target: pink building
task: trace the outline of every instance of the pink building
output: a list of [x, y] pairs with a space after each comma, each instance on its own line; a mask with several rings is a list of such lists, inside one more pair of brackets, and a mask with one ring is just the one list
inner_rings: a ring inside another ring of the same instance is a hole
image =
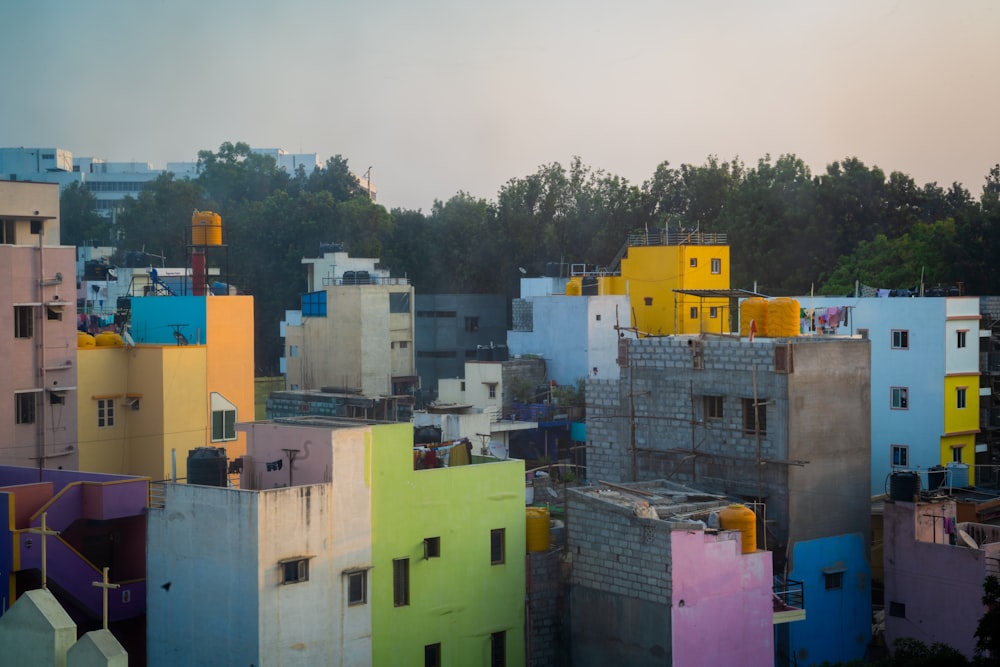
[[928, 644], [941, 641], [971, 658], [975, 648], [975, 631], [984, 611], [982, 600], [984, 579], [990, 574], [997, 575], [1000, 558], [1000, 526], [956, 521], [956, 501], [951, 498], [940, 498], [917, 503], [887, 500], [884, 504], [883, 525], [885, 600], [885, 640], [890, 649], [897, 638], [909, 637]]
[[749, 665], [768, 667], [775, 665], [775, 625], [805, 620], [801, 582], [795, 590], [785, 585], [775, 590], [772, 574], [772, 552], [744, 548], [742, 532], [709, 528], [729, 504], [725, 498], [663, 480], [652, 482], [575, 488], [567, 493], [567, 552], [572, 565], [570, 593], [572, 664], [587, 667], [607, 664], [696, 666], [707, 665]]
[[0, 346], [3, 371], [0, 375], [0, 465], [74, 469], [78, 467], [77, 437], [75, 259], [74, 247], [60, 246], [59, 191], [57, 184], [0, 181], [0, 314]]

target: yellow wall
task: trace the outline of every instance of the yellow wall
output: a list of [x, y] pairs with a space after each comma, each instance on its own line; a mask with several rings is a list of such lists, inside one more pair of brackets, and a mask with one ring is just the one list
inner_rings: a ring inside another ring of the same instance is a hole
[[[975, 435], [979, 427], [979, 380], [977, 373], [965, 375], [952, 375], [944, 378], [944, 410], [945, 434], [941, 438], [940, 460], [943, 465], [953, 461], [953, 449], [958, 446], [962, 447], [961, 462], [969, 465], [970, 475], [969, 483], [974, 483], [973, 474], [975, 459]], [[957, 408], [957, 391], [959, 387], [966, 387], [966, 404], [964, 409]]]
[[[81, 470], [114, 474], [127, 473], [126, 433], [132, 418], [131, 411], [125, 412], [123, 399], [128, 390], [128, 364], [130, 355], [125, 348], [108, 347], [78, 348], [77, 358], [78, 426], [79, 466]], [[116, 415], [116, 426], [109, 428], [98, 428], [98, 403], [96, 398], [101, 396], [115, 397]]]
[[[207, 354], [206, 413], [209, 409], [207, 402], [211, 392], [217, 392], [237, 407], [237, 420], [245, 422], [255, 420], [254, 347], [254, 321], [253, 298], [249, 296], [230, 296], [206, 299]], [[246, 435], [238, 431], [236, 441], [212, 443], [210, 429], [204, 446], [225, 446], [228, 459], [234, 459], [246, 453]]]

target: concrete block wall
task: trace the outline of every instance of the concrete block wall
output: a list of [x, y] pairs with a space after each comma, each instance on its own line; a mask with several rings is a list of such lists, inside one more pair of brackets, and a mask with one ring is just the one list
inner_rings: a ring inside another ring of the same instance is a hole
[[[781, 339], [740, 340], [675, 336], [628, 340], [628, 363], [618, 380], [587, 380], [588, 445], [588, 479], [616, 482], [645, 481], [662, 478], [748, 499], [764, 494], [769, 505], [768, 518], [784, 525], [788, 506], [787, 465], [757, 466], [758, 445], [761, 459], [782, 460], [788, 458], [788, 376], [774, 372], [774, 346], [788, 341]], [[766, 431], [757, 442], [755, 434], [744, 434], [743, 400], [755, 397], [755, 384], [758, 401], [766, 401]], [[705, 420], [704, 396], [723, 396], [722, 420]], [[629, 415], [635, 410], [635, 481]], [[699, 344], [703, 368], [695, 368], [694, 356]]]
[[528, 585], [528, 664], [534, 667], [558, 667], [565, 664], [564, 619], [565, 610], [564, 585], [562, 578], [562, 559], [566, 551], [560, 549], [541, 552], [528, 552], [526, 565]]
[[544, 383], [546, 379], [546, 367], [544, 359], [536, 358], [519, 358], [505, 361], [502, 366], [503, 404], [506, 411], [513, 402], [513, 385], [525, 382], [532, 387]]
[[635, 517], [627, 509], [610, 506], [602, 500], [591, 498], [586, 493], [570, 489], [567, 495], [567, 551], [571, 566], [570, 582], [574, 586], [582, 586], [611, 595], [640, 600], [668, 607], [671, 599], [670, 525], [665, 522]]
[[980, 312], [984, 319], [991, 321], [1000, 319], [1000, 296], [982, 296], [980, 299]]

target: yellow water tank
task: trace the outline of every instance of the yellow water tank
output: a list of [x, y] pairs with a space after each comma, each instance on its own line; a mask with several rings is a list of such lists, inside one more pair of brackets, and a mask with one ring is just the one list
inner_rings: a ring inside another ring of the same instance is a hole
[[756, 321], [756, 336], [763, 336], [767, 335], [767, 326], [769, 314], [769, 306], [767, 298], [757, 297], [752, 297], [743, 301], [740, 306], [740, 333], [741, 337], [746, 337], [750, 336], [751, 321]]
[[567, 284], [565, 290], [565, 294], [568, 296], [580, 296], [582, 291], [581, 284], [578, 279], [571, 279]]
[[195, 211], [192, 217], [192, 245], [199, 246], [218, 245], [222, 244], [221, 216], [211, 211]]
[[754, 512], [743, 505], [737, 504], [731, 504], [720, 512], [720, 522], [723, 530], [740, 530], [742, 538], [742, 554], [754, 553], [756, 549], [756, 517]]
[[96, 346], [95, 337], [82, 331], [78, 331], [77, 340], [78, 348], [92, 348]]
[[124, 342], [122, 336], [116, 333], [108, 331], [98, 333], [94, 340], [97, 347], [119, 347], [124, 346]]
[[[782, 297], [771, 300], [768, 305], [767, 322], [767, 337], [789, 337], [798, 336], [801, 330], [800, 305], [796, 299]], [[761, 327], [758, 323], [758, 332]]]
[[526, 537], [527, 551], [532, 552], [547, 551], [550, 543], [550, 524], [549, 509], [542, 507], [526, 507]]

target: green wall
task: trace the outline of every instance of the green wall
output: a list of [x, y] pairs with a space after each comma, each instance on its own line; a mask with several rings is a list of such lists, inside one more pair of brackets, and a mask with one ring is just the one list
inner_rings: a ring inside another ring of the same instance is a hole
[[[525, 528], [524, 461], [510, 461], [426, 470], [413, 470], [412, 425], [406, 424], [374, 426], [367, 456], [372, 484], [373, 558], [370, 587], [373, 621], [373, 665], [423, 665], [425, 645], [441, 643], [441, 666], [490, 666], [491, 633], [506, 631], [506, 666], [524, 665]], [[393, 606], [393, 559], [409, 557], [410, 605]], [[491, 565], [491, 529], [505, 528], [505, 563]], [[424, 559], [424, 538], [440, 537], [440, 557]]]

